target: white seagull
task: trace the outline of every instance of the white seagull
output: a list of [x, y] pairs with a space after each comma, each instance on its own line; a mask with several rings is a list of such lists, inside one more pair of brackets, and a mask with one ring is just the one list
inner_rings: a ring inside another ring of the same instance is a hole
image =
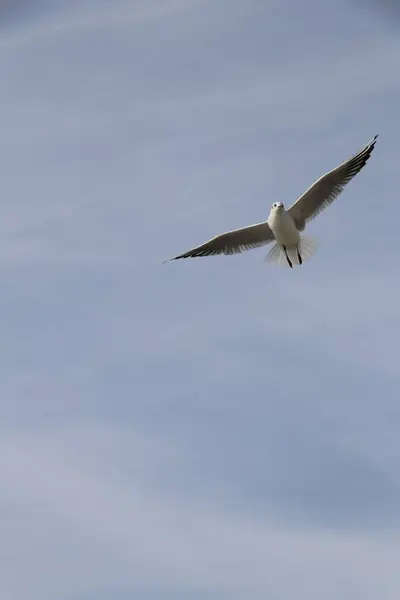
[[266, 257], [267, 261], [283, 266], [300, 265], [314, 253], [315, 247], [315, 241], [311, 238], [300, 234], [305, 228], [306, 224], [321, 212], [336, 199], [343, 190], [346, 184], [363, 168], [370, 157], [376, 143], [378, 134], [362, 150], [349, 159], [321, 177], [286, 211], [282, 202], [275, 202], [272, 206], [268, 219], [263, 222], [243, 228], [229, 231], [216, 236], [201, 245], [175, 257], [169, 260], [174, 260], [192, 257], [200, 257], [225, 254], [230, 255], [265, 245], [271, 242], [276, 242]]

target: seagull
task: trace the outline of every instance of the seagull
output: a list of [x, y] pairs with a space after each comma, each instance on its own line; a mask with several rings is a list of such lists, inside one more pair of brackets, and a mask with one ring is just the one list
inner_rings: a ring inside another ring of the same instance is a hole
[[340, 195], [344, 188], [365, 165], [370, 157], [379, 135], [375, 135], [373, 139], [360, 151], [352, 157], [321, 177], [299, 198], [286, 210], [282, 202], [274, 202], [271, 208], [269, 216], [266, 221], [217, 235], [208, 241], [184, 253], [174, 257], [170, 261], [193, 257], [201, 257], [219, 255], [231, 255], [255, 248], [263, 246], [275, 241], [274, 245], [266, 257], [267, 261], [282, 266], [293, 268], [293, 265], [300, 265], [311, 257], [315, 250], [316, 246], [314, 239], [308, 236], [301, 235], [305, 228], [306, 224], [318, 215]]

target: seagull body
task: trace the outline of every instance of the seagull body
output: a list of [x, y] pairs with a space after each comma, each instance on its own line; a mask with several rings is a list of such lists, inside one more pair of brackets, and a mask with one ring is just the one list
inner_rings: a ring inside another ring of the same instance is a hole
[[315, 217], [334, 201], [340, 194], [346, 185], [366, 164], [375, 146], [378, 136], [376, 135], [362, 150], [349, 159], [321, 177], [286, 211], [282, 202], [275, 202], [272, 207], [267, 221], [218, 235], [203, 244], [173, 258], [171, 260], [193, 257], [200, 257], [225, 254], [230, 255], [254, 248], [263, 246], [272, 242], [276, 242], [266, 257], [268, 261], [284, 266], [300, 265], [314, 253], [316, 245], [313, 239], [302, 234], [307, 223]]
[[271, 209], [269, 217], [267, 222], [272, 232], [277, 243], [277, 249], [282, 248], [285, 254], [287, 262], [289, 265], [294, 263], [289, 256], [289, 254], [295, 247], [296, 251], [296, 257], [300, 265], [302, 263], [302, 259], [299, 246], [300, 244], [301, 237], [294, 220], [291, 216], [290, 213], [285, 210], [283, 203], [274, 203]]

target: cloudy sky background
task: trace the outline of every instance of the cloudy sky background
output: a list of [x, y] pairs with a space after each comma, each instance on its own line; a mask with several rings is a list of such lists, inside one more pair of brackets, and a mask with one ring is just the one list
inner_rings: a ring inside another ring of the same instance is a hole
[[[0, 600], [262, 600], [376, 600], [398, 600], [400, 593], [400, 381], [398, 335], [400, 306], [398, 205], [400, 68], [400, 12], [395, 2], [264, 0], [18, 0], [0, 2], [0, 184], [0, 330]], [[164, 260], [222, 231], [266, 219], [273, 201], [290, 203], [323, 173], [357, 151], [377, 133], [381, 136], [368, 166], [307, 232], [320, 240], [317, 254], [300, 269], [280, 270], [264, 263], [268, 247], [239, 256], [161, 264]]]

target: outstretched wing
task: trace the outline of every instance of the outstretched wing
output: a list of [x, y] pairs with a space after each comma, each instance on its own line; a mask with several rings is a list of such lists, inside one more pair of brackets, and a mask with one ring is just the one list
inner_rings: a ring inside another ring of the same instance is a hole
[[230, 255], [238, 253], [265, 245], [274, 240], [274, 236], [267, 222], [261, 223], [223, 233], [214, 237], [203, 244], [175, 257], [169, 260], [174, 260], [192, 257], [201, 257], [219, 255]]
[[315, 217], [334, 201], [343, 190], [346, 184], [364, 167], [370, 156], [375, 146], [378, 135], [376, 135], [371, 142], [366, 145], [361, 151], [331, 171], [325, 174], [312, 185], [288, 210], [300, 231], [303, 230], [306, 223]]

